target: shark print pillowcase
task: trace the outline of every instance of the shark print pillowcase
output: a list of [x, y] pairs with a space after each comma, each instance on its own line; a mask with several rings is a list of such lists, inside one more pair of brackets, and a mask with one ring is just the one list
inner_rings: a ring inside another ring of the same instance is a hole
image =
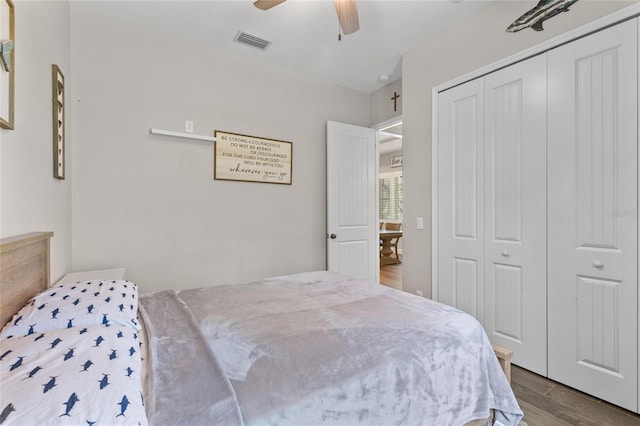
[[21, 309], [3, 329], [0, 333], [0, 339], [38, 335], [49, 330], [62, 329], [91, 325], [118, 325], [132, 326], [136, 331], [140, 329], [136, 318], [138, 306], [138, 292], [136, 284], [122, 280], [94, 280], [61, 285], [52, 287], [34, 297], [26, 306]]

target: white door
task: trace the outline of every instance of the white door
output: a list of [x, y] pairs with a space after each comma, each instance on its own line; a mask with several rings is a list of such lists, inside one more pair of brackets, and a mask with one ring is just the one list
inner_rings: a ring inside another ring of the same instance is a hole
[[484, 325], [484, 195], [483, 191], [484, 161], [484, 88], [482, 79], [476, 79], [438, 94], [437, 197], [438, 259], [438, 301], [456, 307], [474, 316]]
[[485, 206], [485, 328], [491, 341], [514, 351], [512, 362], [542, 375], [547, 375], [546, 245], [546, 55], [540, 55], [485, 76], [485, 173], [484, 184]]
[[549, 110], [548, 170], [549, 188], [548, 209], [549, 377], [633, 411], [638, 410], [638, 282], [637, 175], [638, 171], [637, 134], [637, 28], [634, 20], [602, 31], [551, 51], [548, 56], [549, 83], [548, 88]]
[[327, 126], [327, 267], [329, 271], [339, 272], [377, 282], [379, 281], [379, 253], [377, 192], [378, 182], [378, 160], [377, 135], [375, 130], [352, 125], [328, 121]]

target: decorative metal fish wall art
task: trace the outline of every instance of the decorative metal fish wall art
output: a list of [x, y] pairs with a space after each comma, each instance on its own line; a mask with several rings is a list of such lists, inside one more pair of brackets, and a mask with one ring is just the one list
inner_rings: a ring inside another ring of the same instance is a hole
[[506, 30], [508, 32], [516, 32], [529, 27], [536, 31], [543, 31], [543, 21], [544, 21], [562, 12], [567, 12], [570, 6], [579, 0], [540, 0], [536, 6], [521, 16], [510, 25]]

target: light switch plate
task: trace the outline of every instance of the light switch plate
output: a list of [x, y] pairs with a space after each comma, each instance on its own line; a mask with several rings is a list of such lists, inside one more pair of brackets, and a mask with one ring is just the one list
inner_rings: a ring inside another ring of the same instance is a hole
[[417, 220], [416, 225], [416, 229], [420, 230], [424, 229], [424, 219], [422, 217], [418, 217]]

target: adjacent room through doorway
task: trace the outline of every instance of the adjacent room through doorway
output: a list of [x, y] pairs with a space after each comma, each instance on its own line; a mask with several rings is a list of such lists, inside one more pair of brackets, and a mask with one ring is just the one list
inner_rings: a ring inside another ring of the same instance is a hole
[[402, 121], [399, 119], [381, 128], [378, 132], [379, 146], [379, 189], [378, 194], [380, 231], [380, 283], [390, 287], [402, 290], [402, 238], [403, 204], [402, 141]]

